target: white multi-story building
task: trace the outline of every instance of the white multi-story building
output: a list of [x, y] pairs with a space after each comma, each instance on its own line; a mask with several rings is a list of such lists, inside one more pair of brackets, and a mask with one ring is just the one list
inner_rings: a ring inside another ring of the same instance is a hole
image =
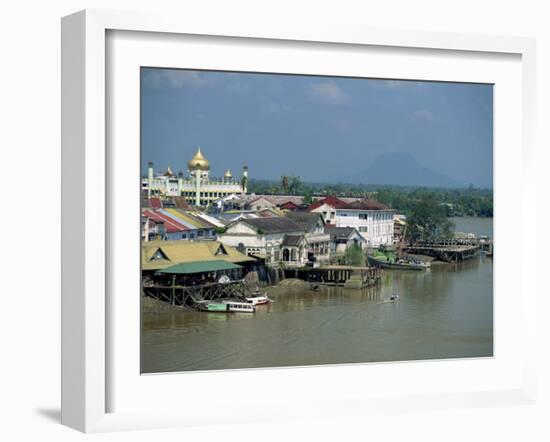
[[199, 147], [194, 157], [188, 163], [188, 174], [187, 178], [183, 174], [175, 175], [169, 167], [164, 173], [155, 175], [153, 168], [153, 163], [149, 163], [147, 177], [142, 179], [142, 191], [146, 192], [148, 197], [161, 196], [184, 196], [189, 204], [196, 206], [209, 206], [215, 201], [232, 194], [243, 194], [247, 192], [248, 176], [248, 167], [244, 165], [241, 178], [234, 178], [230, 170], [227, 170], [222, 178], [210, 178], [210, 162], [204, 157]]
[[390, 245], [393, 243], [394, 227], [394, 218], [395, 210], [389, 208], [383, 204], [370, 199], [366, 199], [348, 204], [342, 208], [335, 208], [335, 227], [354, 227], [366, 241], [367, 247], [377, 247], [381, 245]]

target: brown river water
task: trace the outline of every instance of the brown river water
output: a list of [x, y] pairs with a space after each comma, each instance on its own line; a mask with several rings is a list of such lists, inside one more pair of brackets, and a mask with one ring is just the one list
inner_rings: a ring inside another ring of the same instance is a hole
[[[345, 289], [341, 287], [322, 287], [319, 292], [310, 291], [307, 287], [272, 287], [265, 289], [274, 303], [257, 307], [256, 314], [238, 313], [226, 314], [176, 310], [168, 312], [143, 314], [141, 356], [141, 373], [289, 366], [493, 356], [493, 259], [482, 256], [461, 264], [435, 264], [426, 272], [404, 271], [384, 271], [381, 284], [376, 287], [360, 290]], [[492, 219], [460, 218], [455, 220], [457, 230], [492, 236]], [[393, 293], [401, 297], [396, 303], [387, 301]]]

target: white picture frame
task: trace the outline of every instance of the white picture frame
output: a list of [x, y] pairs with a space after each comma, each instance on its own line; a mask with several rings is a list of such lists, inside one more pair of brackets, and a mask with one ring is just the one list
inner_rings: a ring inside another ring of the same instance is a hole
[[[85, 432], [195, 425], [207, 425], [209, 421], [199, 407], [194, 414], [158, 406], [151, 410], [113, 410], [109, 403], [109, 393], [114, 388], [110, 374], [114, 354], [108, 338], [113, 319], [107, 292], [113, 256], [108, 250], [111, 241], [109, 180], [112, 174], [107, 145], [106, 121], [109, 117], [107, 71], [107, 32], [143, 32], [174, 36], [213, 36], [285, 43], [336, 44], [340, 48], [364, 46], [375, 47], [382, 51], [397, 47], [404, 50], [425, 49], [441, 53], [470, 53], [481, 59], [491, 53], [518, 57], [521, 66], [520, 121], [515, 122], [520, 131], [520, 145], [516, 154], [522, 159], [524, 183], [517, 191], [522, 203], [519, 224], [524, 227], [532, 226], [536, 219], [534, 174], [529, 173], [534, 153], [535, 42], [526, 38], [350, 28], [341, 26], [308, 25], [298, 28], [283, 24], [268, 26], [259, 23], [206, 21], [192, 17], [178, 18], [119, 12], [87, 10], [63, 18], [62, 25], [62, 345], [62, 423]], [[508, 385], [465, 388], [460, 392], [446, 390], [444, 381], [425, 394], [391, 392], [373, 397], [361, 391], [354, 397], [331, 389], [324, 398], [312, 397], [307, 409], [291, 400], [283, 410], [280, 405], [262, 413], [247, 413], [242, 419], [228, 413], [228, 423], [236, 420], [240, 422], [307, 417], [317, 417], [386, 411], [497, 405], [503, 403], [533, 403], [536, 391], [534, 356], [536, 306], [534, 280], [525, 277], [518, 281], [522, 314], [518, 319], [524, 352], [519, 356], [514, 378]], [[344, 369], [347, 377], [357, 377], [368, 370], [394, 371], [394, 363], [323, 369], [323, 376], [336, 376]], [[532, 242], [521, 241], [519, 261], [525, 264], [525, 256], [534, 255]], [[278, 370], [278, 375], [300, 378], [309, 374], [297, 369]], [[414, 375], [427, 365], [401, 364], [399, 369]], [[255, 370], [253, 376], [264, 377], [277, 370]], [[200, 376], [243, 376], [233, 373], [204, 373]], [[525, 229], [520, 229], [519, 238], [526, 238]], [[487, 365], [485, 375], [490, 375], [492, 366]], [[526, 268], [524, 264], [519, 272], [525, 276]], [[496, 168], [496, 175], [507, 173]], [[246, 403], [250, 405], [254, 399], [251, 395]], [[477, 368], [471, 363], [472, 374]], [[441, 364], [441, 370], [451, 369]]]

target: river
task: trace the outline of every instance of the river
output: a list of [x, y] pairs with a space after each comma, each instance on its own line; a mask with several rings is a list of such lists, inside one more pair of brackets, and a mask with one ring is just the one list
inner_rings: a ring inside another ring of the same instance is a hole
[[[426, 272], [384, 271], [380, 286], [361, 290], [354, 290], [337, 287], [322, 287], [318, 293], [303, 287], [272, 287], [267, 290], [274, 303], [258, 307], [255, 314], [225, 314], [175, 310], [167, 313], [143, 314], [141, 355], [142, 373], [308, 365], [493, 356], [493, 267], [492, 258], [482, 256], [461, 264], [435, 264]], [[492, 218], [454, 218], [455, 230], [492, 237]], [[394, 303], [387, 301], [392, 294], [399, 294], [400, 300]]]

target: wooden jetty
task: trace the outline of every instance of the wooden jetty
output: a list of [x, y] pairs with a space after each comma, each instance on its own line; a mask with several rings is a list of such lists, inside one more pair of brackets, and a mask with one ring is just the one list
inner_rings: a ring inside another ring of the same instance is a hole
[[247, 283], [243, 280], [238, 280], [225, 283], [212, 283], [200, 285], [193, 285], [185, 286], [173, 284], [169, 285], [157, 285], [159, 284], [144, 285], [142, 288], [145, 295], [163, 301], [171, 303], [173, 305], [190, 306], [194, 306], [199, 302], [206, 300], [211, 300], [227, 298], [242, 298], [248, 288]]
[[285, 277], [290, 278], [295, 278], [318, 284], [341, 286], [353, 288], [361, 288], [375, 285], [380, 281], [381, 275], [380, 269], [376, 267], [358, 267], [342, 265], [328, 265], [314, 268], [310, 267], [290, 269], [284, 269]]
[[429, 256], [438, 260], [451, 263], [461, 262], [472, 258], [478, 255], [480, 250], [484, 247], [475, 239], [441, 239], [437, 240], [415, 243], [404, 247], [403, 249], [406, 253]]

